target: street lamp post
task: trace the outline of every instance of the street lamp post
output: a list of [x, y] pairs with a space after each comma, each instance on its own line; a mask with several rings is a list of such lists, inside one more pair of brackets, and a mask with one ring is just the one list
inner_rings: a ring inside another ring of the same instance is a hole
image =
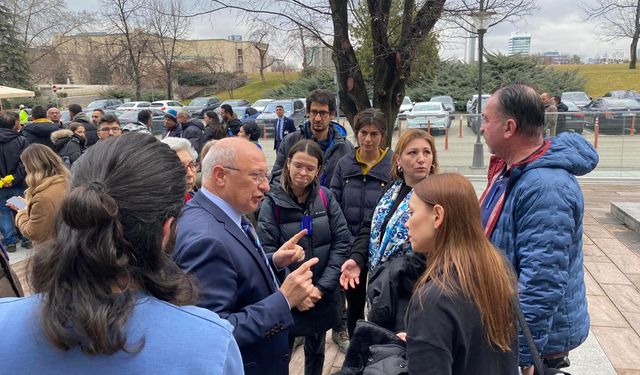
[[482, 120], [481, 116], [482, 112], [482, 97], [483, 93], [482, 84], [483, 56], [483, 38], [489, 26], [489, 22], [493, 13], [481, 9], [479, 12], [475, 12], [471, 14], [478, 34], [478, 66], [479, 70], [478, 75], [478, 96], [476, 108], [476, 113], [478, 117], [477, 121], [478, 127], [476, 130], [476, 141], [474, 145], [472, 168], [484, 168], [483, 145], [481, 139], [480, 128]]

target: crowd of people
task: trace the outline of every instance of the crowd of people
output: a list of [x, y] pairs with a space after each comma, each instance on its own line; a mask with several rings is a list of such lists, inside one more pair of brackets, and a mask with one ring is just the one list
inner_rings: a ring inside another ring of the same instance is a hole
[[[478, 199], [471, 183], [458, 173], [442, 173], [434, 139], [427, 131], [415, 129], [402, 132], [394, 149], [384, 146], [388, 120], [379, 109], [364, 109], [354, 117], [355, 148], [335, 118], [335, 94], [318, 88], [307, 96], [308, 121], [296, 128], [286, 119], [277, 120], [274, 131], [277, 154], [271, 173], [252, 124], [242, 124], [222, 107], [223, 127], [215, 113], [206, 113], [204, 124], [183, 113], [167, 112], [162, 142], [151, 135], [151, 114], [141, 110], [137, 123], [121, 126], [116, 117], [102, 114], [91, 120], [77, 108], [71, 123], [63, 129], [52, 120], [45, 121], [47, 110], [33, 108], [34, 122], [21, 129], [17, 113], [0, 112], [0, 190], [3, 244], [0, 297], [21, 297], [0, 299], [0, 350], [4, 370], [13, 373], [144, 373], [287, 374], [295, 345], [303, 345], [305, 375], [323, 374], [327, 332], [348, 353], [342, 373], [362, 373], [368, 366], [393, 357], [408, 374], [534, 374], [536, 362], [552, 370], [569, 366], [568, 354], [587, 338], [589, 326], [583, 268], [582, 238], [583, 198], [576, 177], [592, 171], [599, 161], [595, 149], [579, 135], [569, 132], [545, 139], [545, 103], [532, 87], [515, 83], [496, 90], [484, 108], [481, 130], [492, 155], [486, 188]], [[20, 235], [36, 245], [27, 280], [34, 294], [22, 298], [23, 287], [8, 266], [6, 250], [13, 251]], [[385, 358], [380, 338], [363, 336], [365, 319], [401, 343]], [[364, 348], [364, 361], [357, 363], [355, 352]], [[525, 324], [517, 321], [519, 311], [525, 316]]]

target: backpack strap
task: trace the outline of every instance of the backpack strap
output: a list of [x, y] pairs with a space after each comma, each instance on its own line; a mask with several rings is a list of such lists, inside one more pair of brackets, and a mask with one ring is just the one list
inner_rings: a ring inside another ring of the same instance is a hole
[[329, 208], [328, 207], [328, 201], [326, 195], [325, 191], [324, 193], [324, 189], [321, 185], [319, 188], [319, 192], [320, 198], [321, 198], [325, 209]]

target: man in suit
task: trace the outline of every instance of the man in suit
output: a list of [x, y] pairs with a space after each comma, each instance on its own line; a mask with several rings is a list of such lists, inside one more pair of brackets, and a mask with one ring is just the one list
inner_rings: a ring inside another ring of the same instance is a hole
[[275, 130], [274, 137], [274, 150], [278, 150], [281, 142], [285, 136], [295, 131], [294, 121], [288, 117], [284, 116], [284, 109], [282, 105], [276, 105], [275, 112], [277, 116], [274, 129]]
[[288, 338], [288, 329], [293, 323], [291, 309], [297, 307], [313, 290], [311, 266], [318, 262], [318, 258], [312, 258], [286, 277], [280, 286], [274, 273], [304, 258], [304, 251], [296, 242], [307, 234], [305, 229], [285, 243], [280, 249], [268, 257], [264, 254], [251, 224], [244, 215], [255, 212], [269, 188], [265, 155], [246, 139], [235, 137], [222, 139], [208, 152], [203, 162], [203, 186], [187, 204], [178, 223], [176, 244], [173, 257], [182, 269], [194, 275], [198, 282], [201, 294], [198, 305], [216, 312], [234, 326], [234, 336], [241, 350], [246, 374], [288, 374], [289, 351]]

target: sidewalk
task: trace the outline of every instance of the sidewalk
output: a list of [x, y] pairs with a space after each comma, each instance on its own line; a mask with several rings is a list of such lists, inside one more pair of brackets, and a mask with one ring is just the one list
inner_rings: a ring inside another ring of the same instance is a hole
[[[610, 214], [610, 202], [640, 202], [640, 183], [596, 183], [582, 180], [581, 184], [585, 199], [584, 228], [585, 277], [591, 320], [591, 334], [584, 344], [570, 354], [573, 365], [568, 371], [575, 375], [640, 374], [640, 234], [630, 230]], [[323, 374], [331, 374], [339, 369], [344, 357], [331, 340], [329, 331], [327, 337], [324, 369]], [[11, 255], [11, 263], [23, 281], [30, 250], [19, 249], [17, 253]], [[302, 346], [294, 354], [290, 368], [292, 375], [303, 374], [305, 369]], [[477, 190], [482, 190], [484, 183], [479, 180], [473, 182]]]

